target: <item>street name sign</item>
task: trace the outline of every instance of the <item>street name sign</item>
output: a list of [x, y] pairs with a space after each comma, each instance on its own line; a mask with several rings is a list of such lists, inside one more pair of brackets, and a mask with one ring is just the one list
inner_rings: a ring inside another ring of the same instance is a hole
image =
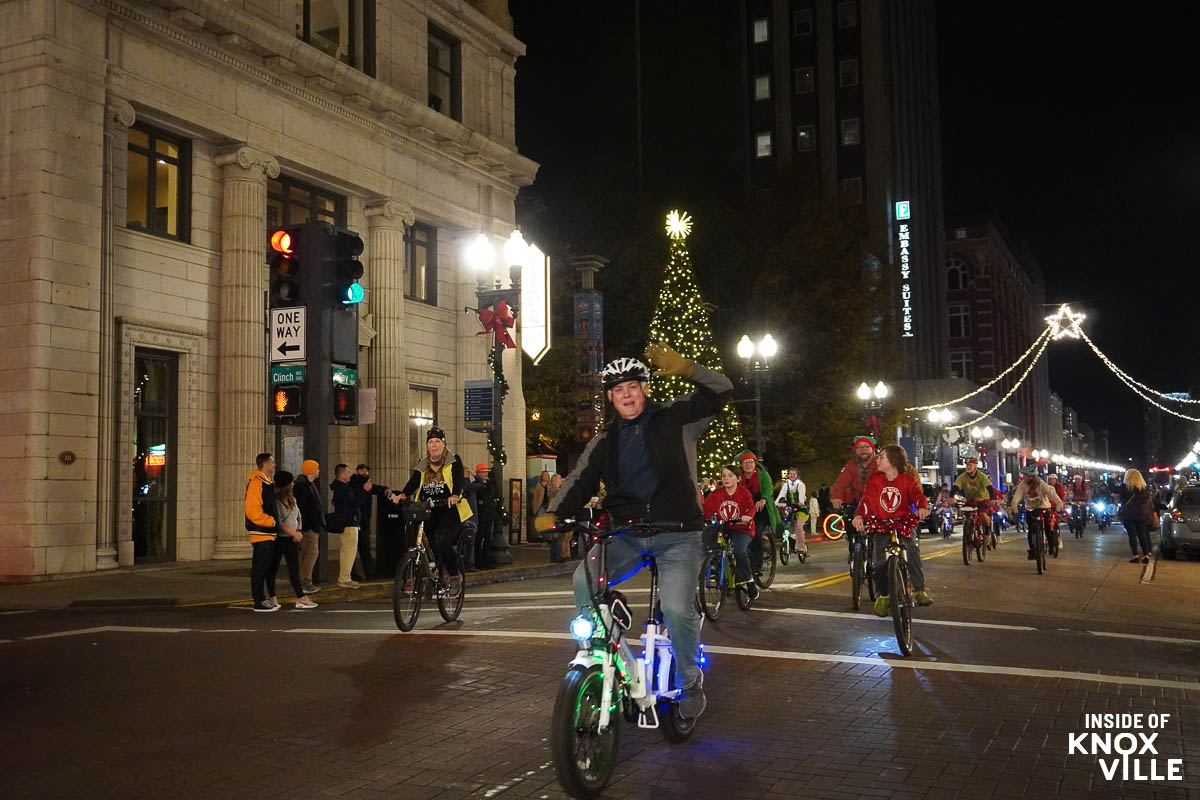
[[271, 385], [288, 384], [301, 384], [305, 382], [306, 374], [306, 366], [302, 364], [297, 365], [277, 366], [271, 366]]
[[299, 361], [305, 360], [306, 355], [305, 346], [305, 307], [288, 307], [270, 309], [270, 353], [272, 362]]

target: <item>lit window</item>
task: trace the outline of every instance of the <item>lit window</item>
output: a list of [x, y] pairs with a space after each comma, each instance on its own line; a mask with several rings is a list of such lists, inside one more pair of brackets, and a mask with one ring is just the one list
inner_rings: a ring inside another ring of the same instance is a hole
[[952, 305], [948, 307], [949, 329], [949, 334], [950, 338], [964, 338], [970, 335], [970, 309], [968, 305], [964, 304]]
[[428, 106], [434, 110], [461, 122], [461, 47], [458, 41], [431, 24], [428, 29]]
[[852, 0], [837, 3], [837, 23], [839, 29], [845, 29], [852, 28], [857, 26], [857, 13], [856, 2]]
[[753, 43], [758, 44], [767, 42], [769, 39], [769, 22], [767, 18], [758, 18], [753, 21], [752, 29], [753, 31]]
[[861, 145], [861, 126], [859, 118], [849, 118], [841, 120], [841, 144], [845, 146]]
[[969, 282], [969, 270], [967, 264], [958, 258], [953, 258], [946, 262], [947, 289], [951, 292], [968, 288]]
[[955, 228], [955, 239], [963, 239], [967, 238], [967, 230], [964, 228]]
[[770, 157], [773, 153], [773, 138], [770, 132], [756, 134], [756, 158]]
[[859, 71], [857, 59], [847, 59], [839, 62], [839, 86], [844, 87], [852, 87], [859, 85]]
[[816, 125], [802, 125], [797, 127], [796, 132], [796, 150], [802, 152], [815, 150], [816, 145]]
[[762, 100], [770, 99], [770, 75], [760, 75], [755, 77], [754, 82], [754, 97], [755, 101]]
[[805, 94], [812, 93], [815, 89], [815, 72], [814, 67], [808, 66], [795, 69], [795, 94]]
[[863, 186], [861, 177], [853, 177], [845, 179], [841, 182], [842, 193], [847, 202], [854, 205], [861, 205], [863, 201]]
[[797, 37], [810, 36], [813, 31], [813, 16], [811, 8], [794, 10], [793, 17], [793, 35]]
[[128, 130], [126, 206], [127, 210], [126, 227], [161, 236], [186, 241], [188, 222], [187, 204], [189, 197], [190, 171], [190, 142], [186, 140], [146, 126], [139, 124]]
[[972, 355], [970, 351], [957, 351], [950, 353], [949, 369], [951, 377], [970, 379], [971, 377]]
[[409, 386], [408, 398], [410, 411], [409, 439], [410, 451], [413, 463], [425, 455], [425, 435], [430, 427], [436, 426], [438, 422], [437, 407], [437, 390], [433, 388], [417, 386]]
[[267, 179], [267, 232], [268, 237], [278, 226], [300, 224], [310, 221], [321, 221], [344, 227], [346, 219], [346, 198], [303, 183], [287, 176], [281, 176], [277, 179]]

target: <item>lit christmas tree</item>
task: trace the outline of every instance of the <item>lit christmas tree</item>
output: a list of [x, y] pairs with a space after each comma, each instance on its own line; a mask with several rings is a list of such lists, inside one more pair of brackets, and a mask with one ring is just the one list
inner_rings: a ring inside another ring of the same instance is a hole
[[[666, 230], [671, 240], [668, 264], [649, 331], [649, 343], [664, 342], [685, 357], [701, 365], [718, 371], [722, 370], [721, 359], [715, 345], [708, 313], [696, 283], [686, 240], [692, 226], [690, 215], [673, 210], [667, 217]], [[713, 421], [708, 431], [698, 444], [698, 476], [703, 477], [718, 476], [722, 465], [733, 463], [736, 456], [744, 448], [744, 440], [738, 419], [730, 403]], [[659, 402], [669, 402], [675, 398], [695, 391], [693, 384], [677, 376], [652, 378], [650, 385], [651, 398]]]

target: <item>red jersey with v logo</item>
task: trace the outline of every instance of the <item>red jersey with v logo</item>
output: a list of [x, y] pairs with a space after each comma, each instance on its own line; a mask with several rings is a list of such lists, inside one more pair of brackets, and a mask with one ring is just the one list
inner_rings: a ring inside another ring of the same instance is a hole
[[927, 507], [928, 503], [918, 480], [906, 473], [900, 473], [894, 479], [889, 481], [884, 473], [876, 472], [870, 476], [864, 488], [862, 500], [856, 512], [857, 515], [866, 518], [873, 516], [883, 519], [893, 518], [915, 513], [916, 509]]

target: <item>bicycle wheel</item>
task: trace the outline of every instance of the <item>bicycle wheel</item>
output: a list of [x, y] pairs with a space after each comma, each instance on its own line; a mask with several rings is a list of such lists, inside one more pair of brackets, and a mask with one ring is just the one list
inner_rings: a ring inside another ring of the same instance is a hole
[[773, 534], [769, 531], [764, 531], [762, 535], [762, 563], [760, 569], [760, 574], [756, 574], [754, 578], [756, 584], [762, 589], [768, 589], [773, 582], [776, 570], [776, 545]]
[[437, 597], [437, 604], [441, 615], [445, 621], [450, 622], [457, 620], [463, 607], [465, 595], [465, 569], [462, 557], [456, 555], [458, 575], [458, 592], [452, 596], [446, 593], [449, 577], [445, 570], [441, 570], [441, 582], [443, 590]]
[[793, 539], [790, 533], [785, 532], [781, 538], [779, 549], [779, 560], [782, 565], [787, 565], [789, 562]]
[[[695, 729], [698, 719], [694, 718], [688, 719], [680, 715], [677, 702], [660, 698], [656, 703], [660, 730], [667, 741], [673, 744], [684, 743], [690, 739]], [[668, 686], [674, 686], [676, 670], [676, 661], [672, 658], [668, 679]], [[653, 673], [658, 674], [659, 667], [657, 657]]]
[[749, 611], [752, 603], [746, 583], [735, 587], [735, 596], [738, 607], [743, 611]]
[[876, 545], [873, 537], [866, 537], [864, 542], [863, 555], [863, 564], [864, 582], [867, 584], [869, 600], [873, 603], [878, 595], [872, 571], [873, 551]]
[[840, 539], [845, 535], [845, 521], [842, 515], [835, 513], [826, 517], [822, 527], [825, 537], [833, 542]]
[[598, 730], [601, 709], [604, 703], [602, 670], [597, 664], [589, 667], [576, 666], [569, 669], [560, 685], [553, 712], [551, 737], [553, 762], [559, 782], [570, 795], [579, 798], [596, 798], [608, 783], [615, 765], [619, 745], [621, 713], [612, 713], [605, 732]]
[[908, 578], [907, 569], [899, 557], [892, 555], [888, 560], [890, 603], [895, 633], [899, 648], [905, 657], [913, 653], [913, 638], [911, 612], [913, 601], [913, 590]]
[[973, 532], [973, 524], [970, 517], [964, 518], [962, 541], [962, 556], [964, 565], [970, 566], [970, 556], [972, 548]]
[[419, 551], [411, 550], [405, 555], [397, 569], [393, 587], [393, 610], [395, 623], [402, 632], [412, 631], [419, 616], [424, 589], [424, 577], [421, 573]]
[[701, 611], [708, 620], [715, 621], [719, 618], [727, 591], [727, 587], [724, 580], [724, 562], [723, 553], [715, 552], [705, 558], [699, 576], [699, 586], [698, 597]]
[[1037, 570], [1037, 574], [1044, 574], [1046, 567], [1046, 553], [1045, 551], [1046, 545], [1044, 532], [1039, 524], [1038, 531], [1034, 537], [1035, 549], [1035, 559]]
[[865, 570], [865, 559], [861, 542], [856, 542], [854, 551], [851, 556], [851, 562], [850, 569], [852, 602], [853, 610], [856, 611], [860, 610], [860, 603], [862, 586]]
[[984, 561], [986, 550], [987, 534], [985, 530], [976, 535], [974, 547], [977, 561], [982, 562]]

